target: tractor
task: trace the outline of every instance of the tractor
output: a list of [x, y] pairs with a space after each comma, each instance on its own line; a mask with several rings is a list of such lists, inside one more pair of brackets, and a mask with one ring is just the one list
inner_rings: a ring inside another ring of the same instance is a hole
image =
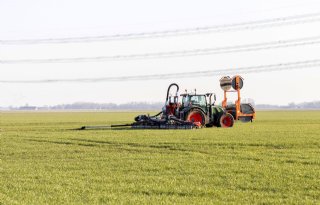
[[[194, 93], [187, 93], [178, 95], [179, 90], [179, 86], [174, 83], [168, 87], [165, 106], [163, 108], [161, 112], [154, 116], [139, 115], [135, 118], [135, 122], [132, 127], [135, 128], [150, 128], [177, 129], [195, 128], [206, 127], [211, 127], [215, 126], [220, 127], [232, 127], [234, 123], [234, 119], [232, 115], [228, 113], [222, 106], [218, 106], [214, 104], [216, 100], [216, 95], [213, 93], [200, 94], [196, 94], [196, 90]], [[173, 87], [176, 87], [176, 91], [174, 96], [169, 96], [170, 92]], [[180, 102], [179, 97], [182, 97]]]

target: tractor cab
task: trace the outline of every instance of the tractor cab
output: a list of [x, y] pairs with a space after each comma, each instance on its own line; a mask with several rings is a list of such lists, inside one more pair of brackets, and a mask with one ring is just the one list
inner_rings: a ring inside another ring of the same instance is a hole
[[188, 94], [184, 94], [180, 96], [182, 96], [182, 101], [181, 103], [183, 107], [193, 106], [197, 106], [205, 109], [207, 107], [207, 103], [206, 96], [204, 95], [194, 95]]
[[[205, 94], [181, 94], [182, 99], [181, 103], [181, 107], [183, 108], [192, 107], [198, 107], [202, 109], [203, 111], [208, 112], [211, 105], [214, 105], [216, 99], [216, 95], [213, 93], [209, 93]], [[212, 96], [214, 96], [214, 101], [212, 101]]]

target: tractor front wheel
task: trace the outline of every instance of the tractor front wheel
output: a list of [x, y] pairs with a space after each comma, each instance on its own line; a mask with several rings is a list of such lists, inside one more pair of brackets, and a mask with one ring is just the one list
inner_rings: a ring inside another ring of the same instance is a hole
[[228, 127], [232, 127], [234, 124], [234, 119], [232, 115], [228, 113], [223, 115], [222, 115], [219, 121], [219, 127], [228, 128]]
[[186, 118], [187, 121], [192, 122], [197, 122], [201, 123], [202, 127], [205, 123], [205, 116], [203, 112], [201, 110], [197, 109], [192, 109], [194, 110], [191, 110], [188, 114]]

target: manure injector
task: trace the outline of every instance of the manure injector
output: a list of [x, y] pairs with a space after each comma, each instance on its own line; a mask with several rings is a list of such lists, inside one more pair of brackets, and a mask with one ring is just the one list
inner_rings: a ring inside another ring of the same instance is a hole
[[[221, 106], [215, 105], [216, 99], [215, 93], [197, 94], [196, 89], [194, 93], [186, 93], [179, 95], [179, 86], [175, 83], [170, 84], [167, 90], [165, 105], [159, 113], [153, 116], [147, 115], [138, 115], [133, 123], [127, 124], [104, 126], [85, 126], [81, 128], [81, 130], [88, 129], [103, 129], [125, 127], [130, 127], [134, 129], [190, 129], [206, 127], [222, 127], [224, 128], [233, 127], [235, 119], [240, 119], [241, 111], [238, 112], [238, 106], [240, 110], [244, 106], [240, 104], [240, 100], [234, 105], [226, 105], [226, 91], [232, 87], [232, 81], [227, 81], [223, 82], [220, 80], [221, 87], [223, 90], [227, 84], [228, 89], [225, 89], [225, 99]], [[175, 88], [175, 95], [170, 95], [171, 91]], [[252, 115], [250, 119], [251, 120], [255, 117]], [[231, 82], [230, 88], [228, 87]], [[239, 103], [239, 106], [236, 104]], [[240, 93], [240, 87], [239, 92]]]
[[[237, 75], [232, 78], [228, 77], [230, 76], [225, 76], [220, 79], [220, 86], [224, 92], [224, 99], [222, 102], [222, 107], [226, 109], [226, 111], [232, 115], [235, 120], [239, 120], [243, 122], [247, 122], [251, 121], [252, 122], [255, 117], [255, 110], [253, 106], [249, 103], [241, 103], [241, 95], [240, 90], [242, 89], [244, 82], [243, 84], [243, 79], [241, 76]], [[237, 99], [233, 105], [233, 103], [229, 104], [228, 105], [227, 98], [227, 93], [230, 93], [233, 92], [237, 93]], [[230, 89], [233, 88], [233, 90]]]

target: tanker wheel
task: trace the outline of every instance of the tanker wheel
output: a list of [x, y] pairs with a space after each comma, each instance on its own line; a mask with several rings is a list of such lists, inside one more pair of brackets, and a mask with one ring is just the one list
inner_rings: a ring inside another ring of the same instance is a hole
[[201, 110], [197, 109], [194, 109], [190, 111], [187, 116], [186, 120], [190, 122], [200, 122], [202, 126], [205, 124], [205, 116], [203, 112]]
[[234, 124], [234, 120], [233, 116], [229, 113], [222, 115], [219, 121], [219, 127], [221, 127], [225, 128], [232, 127]]

